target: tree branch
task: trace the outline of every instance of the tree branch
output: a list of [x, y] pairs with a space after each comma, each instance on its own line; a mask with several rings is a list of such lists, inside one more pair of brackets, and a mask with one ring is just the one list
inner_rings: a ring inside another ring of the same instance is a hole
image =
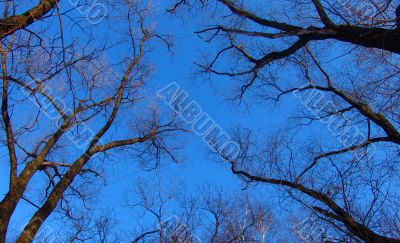
[[322, 3], [318, 0], [312, 0], [313, 3], [316, 8], [317, 11], [319, 15], [321, 20], [324, 24], [325, 26], [329, 27], [334, 26], [333, 22], [331, 21], [323, 7]]
[[22, 29], [28, 26], [44, 16], [57, 5], [58, 0], [45, 0], [33, 8], [20, 15], [12, 16], [4, 18], [0, 20], [0, 40], [4, 38], [18, 30]]

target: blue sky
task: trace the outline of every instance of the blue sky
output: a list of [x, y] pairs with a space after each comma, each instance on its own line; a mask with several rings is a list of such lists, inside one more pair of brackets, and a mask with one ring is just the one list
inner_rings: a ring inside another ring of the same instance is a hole
[[[158, 5], [156, 12], [157, 29], [163, 34], [172, 34], [173, 40], [172, 56], [165, 48], [158, 48], [151, 54], [150, 61], [154, 66], [155, 70], [153, 77], [150, 82], [150, 86], [157, 90], [173, 82], [178, 83], [182, 89], [188, 92], [190, 99], [198, 102], [204, 112], [208, 113], [222, 128], [228, 131], [237, 125], [243, 125], [265, 131], [272, 130], [286, 122], [287, 115], [297, 104], [293, 104], [293, 100], [283, 103], [279, 108], [260, 103], [249, 97], [250, 106], [227, 100], [232, 94], [231, 89], [232, 80], [219, 77], [213, 77], [211, 82], [201, 77], [195, 77], [196, 69], [194, 62], [201, 58], [201, 54], [210, 51], [210, 46], [198, 38], [194, 33], [200, 26], [202, 19], [184, 20], [165, 14], [166, 2]], [[243, 193], [244, 184], [230, 172], [229, 166], [205, 154], [207, 146], [203, 143], [202, 139], [194, 134], [189, 134], [186, 138], [187, 142], [184, 148], [183, 153], [185, 160], [183, 164], [167, 164], [158, 171], [163, 182], [165, 191], [173, 191], [181, 185], [185, 185], [189, 192], [196, 194], [200, 188], [206, 185], [216, 185], [233, 194]], [[105, 203], [111, 207], [115, 206], [116, 194], [122, 199], [126, 192], [126, 188], [131, 188], [138, 176], [151, 181], [155, 179], [155, 173], [144, 173], [133, 167], [118, 166], [109, 184], [102, 192], [103, 200], [112, 193], [112, 198]], [[280, 202], [277, 197], [277, 192], [274, 187], [263, 187], [247, 189], [256, 196], [269, 203], [283, 223], [288, 214], [278, 206]], [[134, 213], [127, 213], [128, 219], [121, 218], [121, 221], [125, 220], [129, 223]], [[127, 208], [122, 208], [120, 213], [126, 212]], [[155, 92], [149, 95], [157, 96]]]
[[[226, 78], [212, 77], [212, 83], [201, 77], [195, 77], [196, 70], [193, 63], [201, 57], [201, 53], [210, 52], [210, 46], [199, 39], [194, 33], [200, 26], [202, 19], [194, 19], [195, 21], [184, 20], [165, 14], [166, 2], [157, 1], [154, 20], [156, 21], [157, 29], [163, 34], [172, 34], [174, 45], [172, 54], [162, 47], [155, 48], [149, 57], [149, 61], [154, 67], [154, 73], [149, 84], [151, 92], [146, 92], [149, 97], [156, 99], [156, 91], [172, 82], [177, 82], [189, 95], [190, 99], [197, 101], [203, 111], [209, 114], [221, 127], [227, 131], [240, 124], [254, 129], [268, 132], [286, 123], [288, 114], [299, 104], [294, 103], [294, 99], [285, 100], [279, 107], [275, 107], [261, 103], [249, 96], [244, 100], [252, 104], [248, 106], [244, 103], [233, 102], [226, 99], [232, 93], [230, 88], [232, 81]], [[136, 226], [131, 222], [135, 215], [134, 210], [125, 207], [125, 197], [135, 186], [136, 181], [140, 178], [153, 181], [157, 174], [161, 177], [167, 191], [176, 189], [183, 184], [191, 192], [196, 193], [201, 186], [208, 185], [217, 185], [228, 191], [241, 194], [244, 185], [231, 173], [228, 166], [206, 155], [206, 146], [201, 139], [194, 134], [186, 135], [187, 142], [182, 152], [185, 159], [184, 164], [165, 164], [156, 172], [144, 172], [138, 168], [135, 158], [115, 153], [115, 162], [105, 163], [106, 183], [104, 187], [100, 185], [99, 194], [93, 207], [96, 207], [98, 212], [112, 209], [117, 217], [120, 226], [126, 225], [132, 229]], [[284, 216], [285, 212], [278, 207], [277, 191], [272, 187], [260, 187], [248, 189], [272, 205], [273, 210]], [[34, 208], [25, 202], [21, 202], [11, 224], [18, 228], [22, 227], [24, 220]], [[6, 194], [7, 163], [0, 163], [0, 195]], [[3, 161], [7, 160], [7, 153], [3, 148], [0, 152]], [[99, 22], [98, 27], [103, 32], [107, 27], [106, 23]], [[282, 73], [283, 77], [292, 78], [289, 73]], [[50, 227], [55, 227], [52, 223], [51, 218], [49, 222]], [[118, 56], [118, 51], [112, 54]], [[101, 178], [97, 183], [102, 183]]]

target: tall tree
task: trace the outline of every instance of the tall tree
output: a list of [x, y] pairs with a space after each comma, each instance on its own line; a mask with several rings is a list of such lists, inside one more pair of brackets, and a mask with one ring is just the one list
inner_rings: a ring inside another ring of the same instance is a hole
[[196, 33], [208, 43], [215, 43], [219, 50], [206, 60], [197, 62], [201, 72], [207, 75], [224, 76], [234, 81], [234, 98], [248, 101], [249, 97], [259, 97], [264, 103], [288, 103], [297, 110], [286, 128], [276, 134], [261, 136], [250, 128], [237, 128], [236, 139], [242, 151], [236, 159], [225, 158], [231, 166], [231, 171], [248, 183], [261, 183], [279, 187], [307, 208], [344, 240], [361, 240], [365, 242], [400, 242], [398, 208], [399, 162], [400, 126], [399, 79], [399, 50], [398, 7], [395, 1], [321, 1], [317, 0], [303, 1], [244, 1], [218, 0], [214, 1], [179, 1], [169, 9], [173, 12], [179, 11], [179, 7], [204, 8], [203, 14], [212, 14], [205, 26]]
[[[8, 16], [9, 0], [5, 4], [4, 19], [1, 20], [1, 38], [9, 36], [0, 44], [2, 92], [2, 130], [5, 135], [2, 139], [8, 152], [9, 167], [9, 190], [0, 203], [0, 243], [6, 242], [10, 220], [23, 200], [36, 208], [23, 230], [17, 238], [16, 242], [31, 242], [36, 236], [44, 222], [50, 217], [57, 207], [73, 220], [76, 208], [69, 206], [76, 198], [85, 199], [85, 184], [101, 174], [101, 163], [110, 151], [117, 149], [123, 151], [130, 148], [136, 152], [137, 158], [161, 160], [164, 155], [172, 158], [173, 150], [168, 145], [168, 136], [175, 131], [181, 130], [178, 126], [174, 117], [168, 118], [160, 114], [157, 108], [146, 103], [142, 91], [150, 77], [150, 67], [145, 61], [150, 43], [160, 38], [149, 25], [148, 17], [152, 6], [143, 1], [116, 2], [114, 6], [118, 11], [119, 31], [124, 28], [124, 44], [120, 44], [126, 51], [112, 61], [106, 57], [112, 52], [113, 43], [120, 40], [101, 37], [95, 41], [96, 27], [76, 12], [71, 11], [70, 7], [64, 11], [58, 6], [48, 22], [42, 22], [28, 31], [16, 34], [16, 30], [23, 28], [40, 18], [53, 9], [57, 2], [47, 0], [21, 15]], [[127, 127], [124, 132], [115, 133], [115, 124], [129, 121], [132, 127]], [[132, 106], [146, 106], [138, 113], [132, 112]], [[107, 227], [100, 222], [99, 230], [105, 231]], [[39, 193], [29, 193], [32, 189]]]

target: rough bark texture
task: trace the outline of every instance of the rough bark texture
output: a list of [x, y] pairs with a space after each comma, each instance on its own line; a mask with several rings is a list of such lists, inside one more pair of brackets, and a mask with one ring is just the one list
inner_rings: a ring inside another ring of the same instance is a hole
[[58, 0], [47, 0], [43, 1], [35, 7], [24, 13], [20, 15], [12, 16], [5, 18], [0, 20], [0, 40], [15, 32], [16, 31], [24, 28], [35, 22], [37, 20], [41, 18], [53, 9], [56, 4], [57, 4]]

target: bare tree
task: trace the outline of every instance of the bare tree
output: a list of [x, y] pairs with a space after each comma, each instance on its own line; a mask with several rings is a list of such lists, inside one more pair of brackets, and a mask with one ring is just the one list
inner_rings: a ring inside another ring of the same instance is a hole
[[[131, 204], [134, 208], [144, 209], [143, 216], [150, 215], [154, 219], [154, 223], [146, 226], [144, 224], [137, 233], [133, 242], [145, 242], [149, 240], [156, 242], [173, 242], [177, 243], [192, 242], [269, 242], [272, 238], [270, 234], [271, 230], [276, 222], [265, 204], [261, 204], [244, 195], [236, 196], [223, 191], [219, 188], [212, 186], [207, 186], [197, 191], [201, 193], [198, 196], [190, 193], [184, 188], [177, 188], [171, 191], [166, 191], [160, 183], [157, 185], [152, 185], [140, 183], [138, 189], [140, 197], [140, 202]], [[148, 190], [148, 188], [158, 188], [154, 191]]]
[[[152, 42], [164, 39], [155, 33], [147, 19], [152, 8], [151, 4], [143, 1], [126, 1], [116, 2], [114, 6], [118, 11], [108, 19], [117, 19], [120, 24], [118, 31], [124, 30], [122, 34], [124, 40], [122, 44], [115, 33], [104, 40], [92, 43], [94, 39], [95, 25], [85, 25], [84, 18], [78, 18], [68, 8], [63, 12], [56, 1], [41, 1], [38, 5], [21, 15], [15, 15], [19, 7], [12, 0], [4, 3], [4, 17], [1, 21], [1, 38], [8, 37], [0, 45], [2, 92], [2, 126], [5, 136], [2, 140], [8, 152], [9, 170], [9, 190], [0, 203], [0, 242], [5, 243], [10, 220], [21, 201], [28, 202], [36, 209], [15, 242], [31, 242], [35, 237], [44, 223], [57, 208], [72, 220], [77, 219], [72, 205], [78, 199], [85, 200], [88, 185], [94, 180], [93, 176], [101, 176], [101, 164], [107, 161], [107, 157], [112, 150], [129, 151], [143, 160], [157, 161], [168, 159], [175, 160], [173, 147], [169, 147], [169, 136], [182, 129], [178, 125], [175, 118], [162, 116], [156, 106], [146, 101], [142, 93], [150, 77], [151, 69], [146, 60], [146, 55]], [[126, 49], [117, 62], [109, 60], [107, 56], [116, 42]], [[28, 31], [16, 32], [44, 16], [53, 9], [56, 13], [48, 18], [52, 18], [50, 22], [39, 22]], [[107, 220], [100, 220], [96, 225], [100, 239], [104, 239], [108, 229]], [[115, 133], [115, 126], [123, 122], [130, 122], [131, 126], [121, 133]], [[77, 228], [79, 232], [85, 224], [82, 220]], [[137, 107], [134, 113], [133, 107]]]
[[[98, 217], [93, 217], [93, 215], [87, 214], [82, 214], [82, 216], [73, 221], [73, 225], [70, 231], [66, 233], [67, 230], [65, 228], [61, 234], [67, 235], [59, 238], [65, 240], [65, 242], [77, 242], [92, 241], [105, 243], [108, 242], [121, 242], [122, 237], [116, 234], [117, 230], [114, 228], [116, 227], [115, 216], [112, 212], [106, 212]], [[51, 239], [46, 239], [38, 238], [39, 241], [51, 242], [52, 238], [54, 242], [54, 235], [50, 235], [47, 237]], [[71, 219], [67, 217], [68, 223], [71, 223]]]
[[236, 140], [242, 149], [240, 155], [234, 159], [225, 156], [225, 160], [231, 165], [232, 172], [248, 183], [260, 183], [277, 186], [313, 213], [344, 240], [371, 242], [399, 242], [398, 192], [399, 174], [400, 115], [399, 104], [399, 70], [398, 60], [399, 48], [398, 7], [396, 1], [273, 1], [252, 3], [243, 1], [218, 0], [211, 1], [179, 1], [171, 7], [172, 13], [185, 6], [205, 8], [204, 14], [212, 13], [209, 24], [196, 33], [208, 43], [217, 43], [219, 50], [212, 57], [197, 63], [202, 74], [224, 76], [234, 80], [235, 98], [244, 101], [248, 93], [266, 102], [296, 104], [296, 113], [286, 128], [274, 134], [261, 136], [250, 129], [240, 128], [236, 129]]

